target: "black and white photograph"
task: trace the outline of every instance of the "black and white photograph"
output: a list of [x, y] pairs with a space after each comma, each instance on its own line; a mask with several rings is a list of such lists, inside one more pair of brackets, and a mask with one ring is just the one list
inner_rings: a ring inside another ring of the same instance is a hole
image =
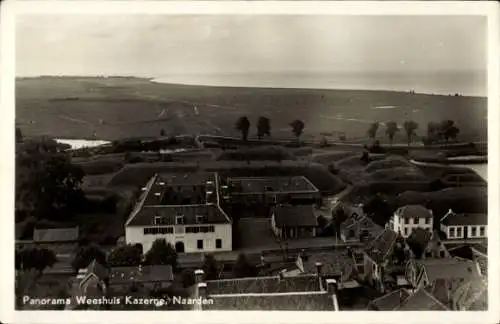
[[[382, 313], [406, 311], [476, 312], [475, 318], [495, 311], [498, 280], [498, 260], [498, 221], [498, 209], [491, 210], [487, 198], [497, 200], [487, 182], [497, 175], [487, 171], [492, 146], [491, 133], [498, 137], [498, 120], [491, 120], [491, 83], [489, 65], [491, 16], [484, 14], [420, 14], [416, 13], [340, 14], [334, 11], [290, 12], [188, 12], [149, 11], [101, 13], [96, 2], [95, 12], [49, 11], [15, 13], [12, 108], [14, 119], [4, 131], [12, 133], [13, 153], [11, 212], [3, 214], [14, 222], [1, 225], [14, 239], [3, 246], [13, 254], [8, 275], [13, 282], [15, 314], [27, 311], [185, 311], [270, 311], [368, 313], [368, 320]], [[63, 313], [68, 322], [74, 313]]]

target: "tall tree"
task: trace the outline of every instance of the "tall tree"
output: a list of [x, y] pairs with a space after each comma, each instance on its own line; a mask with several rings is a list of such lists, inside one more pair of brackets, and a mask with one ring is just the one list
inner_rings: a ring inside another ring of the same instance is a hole
[[204, 261], [203, 268], [205, 274], [206, 280], [215, 280], [219, 278], [219, 267], [216, 260], [214, 255], [212, 254], [207, 254], [205, 257]]
[[440, 134], [441, 132], [443, 138], [447, 141], [451, 138], [451, 139], [455, 139], [459, 132], [459, 130], [456, 126], [453, 120], [445, 120], [440, 123]]
[[270, 136], [271, 128], [270, 123], [270, 119], [266, 117], [261, 116], [258, 118], [257, 125], [257, 135], [259, 140], [265, 135], [266, 135]]
[[442, 135], [441, 131], [441, 127], [440, 124], [430, 121], [427, 125], [427, 138], [430, 143], [434, 142], [439, 141]]
[[371, 139], [375, 139], [377, 131], [378, 131], [379, 126], [379, 122], [375, 122], [371, 124], [370, 123], [369, 129], [367, 131], [368, 137]]
[[392, 145], [394, 138], [395, 135], [399, 130], [397, 123], [394, 121], [388, 121], [386, 125], [386, 134], [388, 137], [390, 141], [391, 146]]
[[135, 245], [128, 244], [128, 245], [118, 247], [111, 252], [108, 257], [107, 262], [109, 266], [137, 266], [141, 263], [142, 255], [141, 250], [139, 246]]
[[292, 128], [292, 133], [297, 137], [297, 141], [299, 139], [304, 129], [305, 125], [303, 121], [299, 120], [294, 120], [289, 124]]
[[16, 269], [20, 270], [21, 269], [26, 270], [35, 269], [40, 273], [47, 267], [52, 267], [57, 260], [55, 253], [51, 250], [44, 248], [27, 248], [20, 251], [16, 251], [16, 258], [15, 263]]
[[249, 130], [250, 126], [250, 122], [247, 116], [243, 116], [239, 118], [238, 119], [235, 125], [236, 130], [238, 130], [242, 135], [242, 140], [247, 142]]
[[27, 140], [16, 147], [16, 166], [15, 170], [16, 176], [16, 215], [23, 216], [33, 216], [37, 218], [50, 218], [63, 209], [78, 207], [83, 198], [83, 193], [80, 187], [84, 173], [81, 168], [71, 163], [70, 157], [66, 152], [62, 151], [60, 147], [54, 140], [44, 137], [39, 139]]
[[390, 217], [393, 213], [393, 209], [388, 202], [378, 195], [377, 195], [370, 198], [363, 206], [363, 212], [373, 220], [377, 224], [383, 227], [389, 221]]
[[72, 267], [76, 270], [80, 269], [85, 268], [94, 260], [103, 265], [106, 265], [106, 254], [96, 245], [93, 244], [88, 246], [84, 246], [80, 248], [72, 262]]
[[404, 122], [404, 127], [407, 137], [408, 141], [408, 145], [410, 145], [412, 141], [414, 136], [416, 136], [416, 132], [415, 131], [418, 127], [418, 123], [412, 120], [408, 120]]
[[153, 243], [151, 249], [146, 253], [145, 258], [146, 263], [150, 265], [171, 265], [175, 270], [177, 263], [177, 253], [175, 249], [171, 244], [167, 243], [165, 239], [156, 239]]

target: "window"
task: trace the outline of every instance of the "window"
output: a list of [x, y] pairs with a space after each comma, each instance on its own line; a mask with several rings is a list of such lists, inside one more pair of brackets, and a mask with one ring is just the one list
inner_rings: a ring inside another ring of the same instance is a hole
[[425, 219], [425, 224], [428, 224], [426, 225], [430, 224], [431, 220], [431, 218], [427, 217]]
[[407, 236], [408, 234], [408, 228], [405, 227], [404, 230], [404, 235]]
[[216, 248], [218, 249], [222, 248], [222, 240], [220, 239], [216, 239]]
[[193, 233], [199, 233], [200, 232], [200, 228], [196, 226], [196, 227], [191, 228], [193, 229]]
[[176, 223], [177, 225], [181, 225], [184, 224], [184, 216], [182, 214], [178, 214], [176, 217]]
[[449, 234], [450, 238], [456, 237], [455, 236], [455, 228], [450, 228], [449, 230]]
[[457, 229], [457, 237], [460, 238], [462, 237], [462, 229], [463, 228], [459, 227]]
[[148, 235], [167, 234], [173, 234], [173, 227], [151, 227], [149, 228], [144, 228], [144, 235]]
[[405, 224], [409, 224], [409, 219], [407, 218], [405, 218], [404, 221]]
[[196, 222], [199, 223], [203, 223], [205, 217], [203, 216], [205, 215], [196, 215]]
[[419, 217], [415, 217], [414, 222], [414, 224], [419, 224]]
[[480, 236], [483, 237], [485, 236], [485, 228], [486, 227], [482, 226], [480, 228]]
[[203, 240], [197, 240], [197, 249], [201, 250], [202, 248], [203, 250]]
[[155, 216], [154, 219], [154, 224], [158, 225], [161, 224], [161, 220], [162, 220], [161, 216]]
[[473, 237], [477, 236], [477, 229], [474, 225], [472, 228], [471, 226], [471, 236]]

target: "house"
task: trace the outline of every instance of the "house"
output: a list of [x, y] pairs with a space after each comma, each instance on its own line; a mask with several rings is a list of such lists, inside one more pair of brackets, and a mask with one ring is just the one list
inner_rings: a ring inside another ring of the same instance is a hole
[[397, 209], [390, 219], [387, 225], [388, 228], [398, 233], [401, 233], [405, 238], [408, 237], [415, 228], [422, 228], [431, 232], [433, 231], [433, 215], [432, 211], [420, 205], [407, 205]]
[[166, 288], [170, 286], [174, 279], [173, 271], [171, 265], [165, 265], [143, 266], [139, 265], [138, 267], [114, 267], [110, 269], [109, 284], [115, 290], [123, 289], [121, 290], [127, 290], [132, 283], [148, 289], [155, 289]]
[[201, 302], [194, 308], [198, 310], [259, 310], [318, 311], [338, 311], [339, 307], [336, 294], [337, 286], [335, 279], [324, 279], [316, 274], [286, 277], [282, 275], [262, 277], [233, 279], [225, 279], [209, 281], [203, 281], [203, 270], [197, 270], [196, 288], [193, 293], [193, 298], [200, 298]]
[[314, 237], [316, 234], [316, 228], [318, 224], [313, 205], [298, 205], [294, 206], [290, 205], [281, 205], [273, 208], [271, 212], [271, 226], [273, 233], [281, 240]]
[[437, 311], [448, 310], [448, 308], [444, 305], [431, 294], [424, 289], [420, 288], [413, 292], [407, 289], [402, 288], [388, 293], [370, 302], [368, 306], [368, 310], [385, 311]]
[[453, 308], [453, 297], [459, 287], [468, 282], [475, 281], [482, 278], [479, 265], [473, 261], [456, 258], [442, 258], [438, 259], [413, 260], [409, 262], [406, 267], [406, 276], [413, 289], [424, 288], [441, 302], [449, 308]]
[[101, 305], [87, 305], [78, 303], [78, 298], [84, 296], [91, 298], [99, 298], [107, 295], [108, 288], [109, 270], [104, 266], [95, 260], [93, 260], [86, 268], [80, 269], [75, 279], [70, 282], [70, 303], [66, 305], [66, 309], [101, 309]]
[[61, 228], [39, 229], [35, 228], [33, 234], [33, 242], [38, 245], [45, 244], [68, 244], [77, 243], [79, 236], [79, 227], [72, 227], [70, 228]]
[[321, 199], [321, 195], [318, 189], [304, 176], [294, 176], [292, 177], [263, 177], [241, 178], [228, 178], [226, 184], [222, 185], [223, 197], [229, 198], [233, 201], [244, 201], [256, 204], [272, 205], [285, 203], [302, 204], [317, 204]]
[[481, 213], [463, 213], [459, 214], [455, 213], [451, 209], [440, 219], [440, 228], [442, 232], [444, 232], [448, 240], [474, 238], [487, 238], [487, 224], [488, 218], [487, 214]]
[[385, 229], [373, 222], [372, 218], [365, 216], [359, 216], [355, 213], [340, 225], [340, 236], [342, 241], [347, 243], [352, 242], [368, 242], [372, 240], [378, 236]]
[[363, 262], [364, 266], [363, 271], [363, 275], [368, 284], [374, 287], [380, 292], [385, 292], [386, 279], [387, 280], [391, 278], [389, 276], [401, 274], [402, 270], [402, 266], [412, 255], [411, 250], [402, 236], [395, 232], [389, 229], [385, 229], [380, 235], [375, 238], [363, 253]]
[[178, 205], [144, 206], [140, 205], [131, 214], [125, 225], [125, 234], [127, 244], [141, 244], [145, 253], [149, 250], [155, 240], [161, 238], [173, 245], [178, 253], [202, 252], [232, 251], [232, 222], [222, 209], [217, 205], [213, 204], [197, 205]]

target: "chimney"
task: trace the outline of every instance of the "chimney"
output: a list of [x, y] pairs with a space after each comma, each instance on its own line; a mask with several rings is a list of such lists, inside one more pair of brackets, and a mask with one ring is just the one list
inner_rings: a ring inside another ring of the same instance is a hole
[[322, 276], [321, 275], [323, 264], [321, 262], [317, 262], [315, 263], [316, 269], [316, 273], [318, 276]]
[[204, 278], [204, 271], [202, 269], [198, 269], [194, 271], [195, 277], [195, 283], [197, 284], [202, 283], [202, 282]]
[[207, 284], [205, 282], [201, 282], [197, 284], [198, 292], [198, 297], [206, 297], [207, 291]]
[[327, 292], [331, 295], [336, 294], [337, 294], [338, 288], [337, 280], [329, 278], [331, 279], [326, 279]]

